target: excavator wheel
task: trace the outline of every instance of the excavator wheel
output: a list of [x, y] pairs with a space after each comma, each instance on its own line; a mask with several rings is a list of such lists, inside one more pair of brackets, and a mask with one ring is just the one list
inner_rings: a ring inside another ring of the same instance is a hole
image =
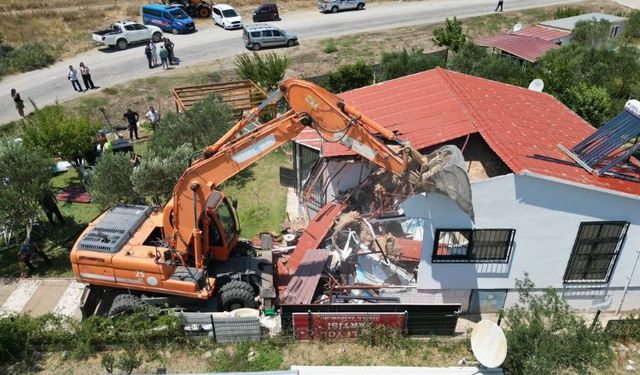
[[209, 18], [211, 15], [211, 10], [209, 7], [205, 6], [200, 6], [196, 11], [199, 17], [204, 18]]
[[242, 308], [256, 308], [257, 304], [255, 300], [254, 291], [252, 287], [248, 283], [241, 281], [231, 281], [222, 287], [220, 291], [220, 296], [222, 308], [225, 311], [231, 311]]
[[126, 294], [118, 294], [114, 299], [110, 309], [107, 315], [111, 317], [123, 314], [133, 312], [135, 309], [140, 308], [146, 304], [138, 297], [134, 295]]

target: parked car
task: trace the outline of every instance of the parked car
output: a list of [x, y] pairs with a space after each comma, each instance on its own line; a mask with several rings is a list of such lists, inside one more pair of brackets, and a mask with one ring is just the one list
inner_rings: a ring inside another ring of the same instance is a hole
[[169, 6], [158, 4], [151, 4], [142, 6], [142, 16], [144, 24], [156, 26], [166, 31], [169, 31], [175, 34], [195, 31], [195, 25], [191, 17], [182, 9], [178, 7]]
[[242, 28], [242, 24], [241, 17], [234, 8], [227, 4], [217, 4], [212, 7], [212, 16], [214, 23], [221, 26], [225, 29], [235, 29]]
[[295, 33], [287, 32], [276, 27], [266, 24], [253, 24], [243, 26], [243, 40], [246, 48], [256, 51], [264, 47], [284, 46], [285, 45], [290, 47], [298, 44], [298, 38]]
[[162, 30], [156, 26], [148, 25], [143, 25], [133, 21], [132, 20], [114, 22], [109, 29], [97, 31], [93, 33], [93, 40], [98, 43], [102, 44], [122, 50], [126, 49], [129, 44], [149, 42], [147, 41], [152, 40], [158, 43], [162, 38]]
[[276, 21], [280, 20], [279, 12], [276, 3], [268, 3], [266, 4], [262, 4], [257, 7], [253, 13], [253, 22]]
[[319, 10], [323, 13], [331, 12], [332, 13], [336, 13], [339, 11], [355, 9], [360, 10], [364, 9], [365, 5], [365, 0], [320, 0], [318, 3]]

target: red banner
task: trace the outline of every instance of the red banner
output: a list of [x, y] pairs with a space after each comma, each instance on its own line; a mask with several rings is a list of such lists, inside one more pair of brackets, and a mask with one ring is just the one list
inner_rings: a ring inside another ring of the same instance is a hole
[[405, 313], [293, 313], [293, 326], [296, 339], [341, 338], [349, 339], [358, 337], [359, 331], [367, 327], [385, 326], [391, 328], [401, 331], [404, 327], [405, 323]]

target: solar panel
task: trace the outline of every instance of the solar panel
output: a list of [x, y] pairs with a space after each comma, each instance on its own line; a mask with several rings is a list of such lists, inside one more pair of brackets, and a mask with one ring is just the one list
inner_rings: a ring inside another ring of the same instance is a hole
[[[640, 148], [638, 141], [640, 134], [640, 102], [636, 100], [630, 100], [626, 103], [624, 111], [604, 125], [591, 135], [569, 150], [559, 144], [559, 148], [590, 173], [595, 173], [599, 176], [608, 175], [640, 182], [639, 175], [634, 176], [619, 172], [611, 172], [612, 168], [626, 164], [631, 156]], [[631, 143], [634, 145], [625, 150], [623, 147]]]

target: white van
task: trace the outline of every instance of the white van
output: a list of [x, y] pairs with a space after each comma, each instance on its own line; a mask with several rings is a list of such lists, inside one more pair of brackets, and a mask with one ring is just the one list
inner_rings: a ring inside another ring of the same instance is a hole
[[212, 7], [212, 16], [214, 24], [220, 25], [225, 29], [237, 29], [242, 28], [242, 22], [241, 17], [234, 8], [229, 5], [225, 4], [217, 4]]

